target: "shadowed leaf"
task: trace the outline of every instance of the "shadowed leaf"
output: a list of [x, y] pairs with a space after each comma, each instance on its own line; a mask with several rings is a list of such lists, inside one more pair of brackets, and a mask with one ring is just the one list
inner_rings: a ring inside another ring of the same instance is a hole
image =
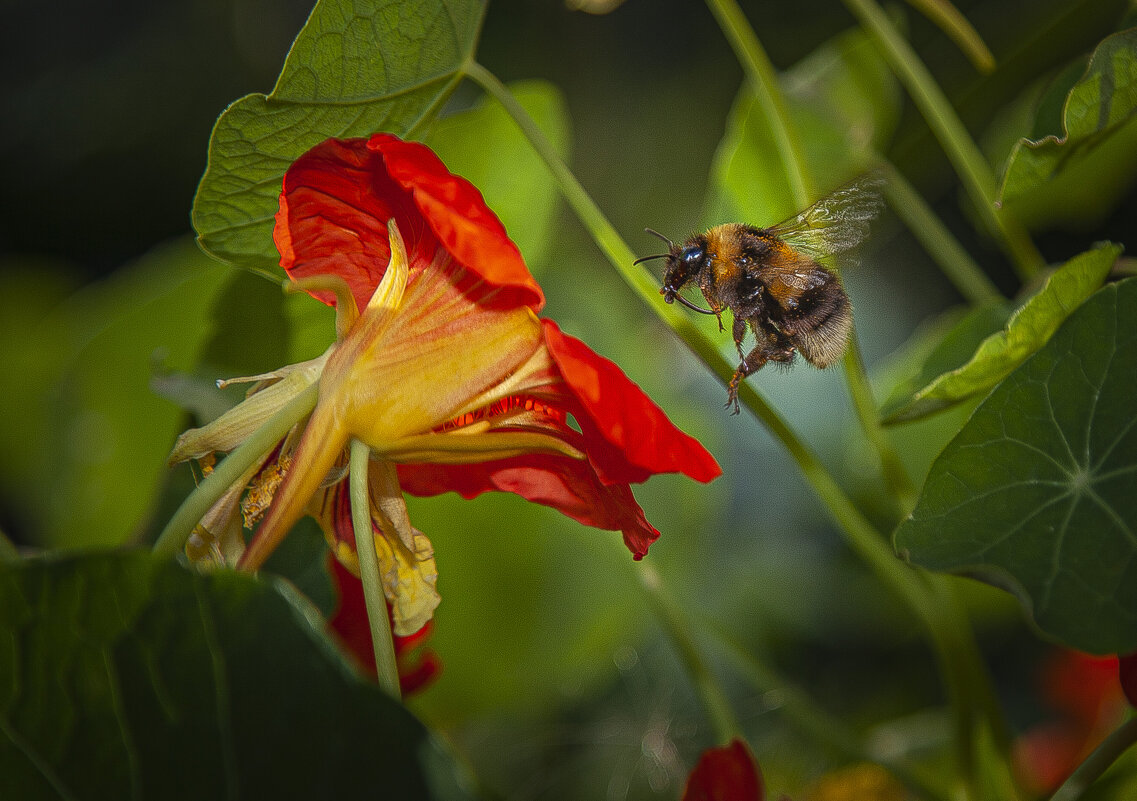
[[1137, 279], [1105, 287], [1080, 307], [1043, 348], [997, 386], [934, 464], [916, 508], [895, 534], [896, 547], [912, 561], [932, 569], [974, 574], [1017, 593], [1043, 631], [1068, 646], [1097, 653], [1125, 653], [1137, 647], [1137, 417], [1134, 413], [1134, 379], [1137, 369]]

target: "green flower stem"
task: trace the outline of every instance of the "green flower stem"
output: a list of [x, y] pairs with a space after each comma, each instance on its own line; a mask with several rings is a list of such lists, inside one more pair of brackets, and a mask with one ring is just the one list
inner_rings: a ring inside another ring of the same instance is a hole
[[[866, 562], [882, 582], [900, 596], [922, 622], [949, 687], [960, 688], [956, 698], [957, 717], [964, 718], [969, 707], [963, 696], [979, 701], [978, 707], [997, 717], [997, 707], [986, 703], [993, 695], [978, 657], [970, 626], [957, 603], [946, 603], [943, 595], [932, 591], [938, 578], [909, 567], [898, 559], [884, 536], [867, 521], [817, 457], [748, 381], [741, 383], [739, 399], [791, 454], [806, 480], [837, 523], [852, 549]], [[657, 287], [645, 272], [632, 266], [634, 255], [559, 157], [543, 133], [499, 80], [482, 66], [471, 63], [466, 73], [504, 106], [551, 171], [562, 194], [596, 242], [627, 282], [725, 384], [733, 376], [734, 366], [726, 361], [713, 341], [692, 323], [689, 315], [661, 301]], [[970, 740], [964, 740], [960, 748], [970, 753]]]
[[1105, 739], [1079, 766], [1052, 796], [1050, 801], [1075, 801], [1081, 798], [1094, 782], [1127, 750], [1137, 744], [1137, 715], [1125, 722]]
[[283, 406], [241, 444], [224, 458], [183, 502], [160, 534], [153, 548], [153, 553], [171, 556], [181, 552], [194, 529], [209, 510], [242, 474], [257, 461], [262, 459], [288, 432], [294, 425], [309, 414], [315, 406], [318, 395], [318, 381], [300, 392]]
[[[370, 451], [366, 443], [353, 439], [350, 446], [349, 483], [352, 521], [366, 608], [373, 644], [379, 686], [395, 699], [401, 699], [401, 693], [393, 637], [372, 528], [371, 505], [369, 493], [369, 475], [371, 468]], [[384, 490], [399, 491], [396, 479], [394, 488], [390, 487], [392, 467], [388, 464], [376, 463], [376, 473], [383, 485]]]
[[658, 573], [652, 566], [640, 562], [637, 573], [656, 612], [656, 616], [664, 625], [671, 640], [676, 647], [704, 707], [720, 745], [725, 745], [736, 739], [745, 740], [741, 726], [734, 714], [730, 703], [717, 680], [708, 667], [694, 641], [690, 622], [679, 606], [666, 590]]
[[977, 209], [992, 232], [997, 233], [1004, 248], [1022, 279], [1029, 279], [1044, 266], [1043, 259], [1025, 231], [1016, 221], [998, 212], [996, 206], [996, 189], [994, 175], [979, 149], [940, 88], [917, 55], [874, 0], [845, 0], [845, 4], [877, 44], [914, 101], [944, 149]]
[[706, 0], [709, 9], [718, 22], [742, 66], [770, 128], [785, 176], [797, 208], [803, 209], [815, 199], [809, 178], [801, 145], [795, 134], [784, 98], [779, 89], [776, 71], [748, 21], [735, 0]]
[[898, 453], [880, 422], [880, 416], [866, 372], [859, 346], [858, 336], [854, 328], [844, 359], [845, 375], [854, 409], [863, 432], [879, 457], [881, 474], [896, 506], [895, 510], [897, 519], [907, 514], [915, 505], [919, 494]]
[[995, 69], [996, 63], [993, 55], [978, 33], [964, 15], [948, 0], [907, 0], [910, 4], [941, 29], [960, 49], [967, 57], [975, 68], [982, 73], [990, 73]]
[[919, 241], [928, 255], [934, 260], [948, 279], [970, 304], [979, 305], [1004, 300], [1003, 295], [928, 206], [922, 197], [907, 180], [902, 173], [890, 164], [882, 162], [881, 166], [888, 173], [885, 191], [892, 209]]

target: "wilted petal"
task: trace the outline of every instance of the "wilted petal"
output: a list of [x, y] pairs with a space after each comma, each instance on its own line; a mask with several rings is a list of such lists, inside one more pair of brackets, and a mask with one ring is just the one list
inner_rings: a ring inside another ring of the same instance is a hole
[[[413, 634], [429, 621], [441, 599], [436, 590], [437, 570], [433, 556], [433, 548], [427, 537], [410, 525], [402, 499], [384, 495], [372, 481], [372, 530], [384, 591], [391, 614], [395, 634], [402, 636]], [[318, 521], [336, 557], [356, 576], [360, 575], [347, 483], [341, 482], [327, 490], [309, 510]]]
[[225, 383], [244, 381], [261, 383], [272, 382], [260, 389], [213, 421], [205, 426], [188, 430], [180, 435], [168, 459], [171, 465], [191, 459], [199, 459], [211, 453], [227, 453], [233, 450], [293, 398], [317, 381], [328, 357], [326, 353], [316, 359], [289, 366], [272, 373], [229, 380]]

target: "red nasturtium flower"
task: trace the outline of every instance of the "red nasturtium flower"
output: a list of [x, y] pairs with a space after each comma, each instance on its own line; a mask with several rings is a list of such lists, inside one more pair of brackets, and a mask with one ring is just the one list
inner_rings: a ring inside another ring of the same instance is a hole
[[1117, 656], [1097, 656], [1064, 649], [1054, 651], [1043, 664], [1040, 677], [1042, 699], [1056, 713], [1053, 718], [1031, 728], [1017, 739], [1014, 746], [1015, 765], [1023, 784], [1035, 793], [1054, 791], [1122, 720], [1125, 713], [1125, 699], [1119, 677], [1119, 661]]
[[682, 797], [682, 801], [762, 801], [764, 794], [763, 782], [756, 762], [748, 746], [739, 739], [735, 739], [729, 745], [704, 751], [690, 775]]
[[[402, 492], [427, 496], [453, 490], [468, 498], [489, 490], [510, 491], [596, 528], [620, 530], [635, 559], [641, 558], [658, 535], [635, 500], [629, 485], [657, 473], [680, 472], [705, 483], [722, 472], [712, 456], [695, 440], [681, 432], [619, 368], [538, 315], [544, 296], [502, 226], [473, 185], [450, 173], [427, 147], [379, 133], [369, 139], [327, 140], [298, 159], [285, 175], [274, 235], [283, 267], [295, 285], [336, 308], [336, 341], [320, 358], [242, 380], [256, 382], [245, 401], [213, 423], [181, 435], [170, 460], [208, 460], [232, 450], [291, 402], [319, 387], [314, 407], [216, 504], [198, 528], [187, 549], [256, 570], [304, 513], [316, 517], [339, 561], [358, 574], [346, 478], [348, 445], [355, 439], [368, 445], [373, 533], [396, 636], [414, 634], [429, 621], [439, 600], [431, 542], [410, 524]], [[246, 549], [240, 529], [260, 524]]]

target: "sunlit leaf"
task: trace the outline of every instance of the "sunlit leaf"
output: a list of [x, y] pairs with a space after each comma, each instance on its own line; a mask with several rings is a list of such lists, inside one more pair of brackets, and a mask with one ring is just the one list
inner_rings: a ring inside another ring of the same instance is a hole
[[[1001, 189], [1001, 203], [1028, 227], [1041, 228], [1057, 224], [1075, 228], [1090, 227], [1108, 213], [1137, 177], [1137, 29], [1129, 29], [1106, 38], [1096, 49], [1084, 73], [1066, 95], [1061, 116], [1061, 129], [1035, 140], [1021, 139], [1012, 151]], [[1048, 117], [1050, 104], [1042, 103], [1040, 112]]]
[[952, 312], [948, 323], [935, 333], [936, 343], [919, 357], [919, 363], [908, 365], [909, 374], [892, 388], [887, 400], [882, 404], [880, 415], [885, 424], [927, 416], [931, 412], [920, 393], [942, 375], [967, 362], [984, 340], [1004, 326], [1011, 312], [1009, 304], [995, 303], [968, 309], [962, 313]]
[[1134, 405], [1134, 378], [1137, 368], [1137, 280], [1132, 279], [1103, 288], [1077, 310], [1046, 345], [996, 387], [933, 466], [915, 511], [895, 532], [896, 548], [913, 562], [932, 569], [973, 574], [1016, 592], [1042, 631], [1072, 648], [1099, 653], [1125, 653], [1137, 649], [1137, 416]]
[[141, 551], [34, 560], [0, 567], [0, 674], [8, 679], [0, 685], [0, 797], [88, 799], [130, 798], [465, 798], [453, 763], [424, 727], [408, 711], [350, 670], [322, 632], [323, 624], [311, 605], [286, 584], [226, 571], [203, 577]]
[[[863, 33], [857, 30], [837, 36], [786, 73], [782, 81], [795, 135], [802, 146], [805, 165], [819, 193], [833, 189], [865, 169], [871, 163], [873, 151], [884, 146], [895, 128], [900, 108], [900, 95], [891, 72]], [[725, 208], [715, 212], [724, 216], [710, 221], [718, 223], [729, 217], [764, 226], [776, 223], [801, 210], [796, 207], [786, 176], [788, 168], [778, 160], [779, 149], [770, 125], [749, 87], [744, 86], [735, 102], [726, 133], [716, 153], [713, 175], [716, 189]]]
[[[899, 422], [929, 415], [990, 389], [1026, 358], [1045, 344], [1064, 319], [1100, 286], [1121, 252], [1120, 245], [1102, 245], [1073, 258], [1050, 276], [1042, 287], [1011, 315], [1004, 329], [988, 336], [974, 350], [968, 362], [945, 372], [935, 374], [953, 354], [960, 354], [964, 344], [981, 330], [973, 327], [961, 332], [936, 354], [937, 360], [921, 373], [921, 377], [936, 376], [911, 393], [906, 400], [895, 394], [886, 407], [887, 422]], [[983, 323], [983, 316], [978, 316], [967, 324], [971, 326]]]
[[271, 237], [283, 173], [297, 157], [328, 137], [365, 136], [380, 130], [406, 136], [421, 132], [460, 81], [462, 65], [472, 56], [485, 6], [478, 0], [406, 3], [393, 0], [320, 0], [294, 43], [275, 87], [269, 95], [252, 94], [232, 104], [217, 122], [210, 140], [208, 165], [195, 198], [192, 219], [203, 248], [218, 257], [250, 269], [275, 275], [279, 258]]
[[[425, 139], [451, 171], [462, 176], [479, 188], [491, 209], [499, 216], [531, 268], [539, 265], [552, 238], [550, 232], [559, 195], [546, 167], [517, 126], [499, 103], [483, 99], [475, 108], [441, 119]], [[527, 81], [510, 85], [510, 90], [562, 157], [568, 156], [569, 122], [563, 97], [554, 85], [541, 81]]]

